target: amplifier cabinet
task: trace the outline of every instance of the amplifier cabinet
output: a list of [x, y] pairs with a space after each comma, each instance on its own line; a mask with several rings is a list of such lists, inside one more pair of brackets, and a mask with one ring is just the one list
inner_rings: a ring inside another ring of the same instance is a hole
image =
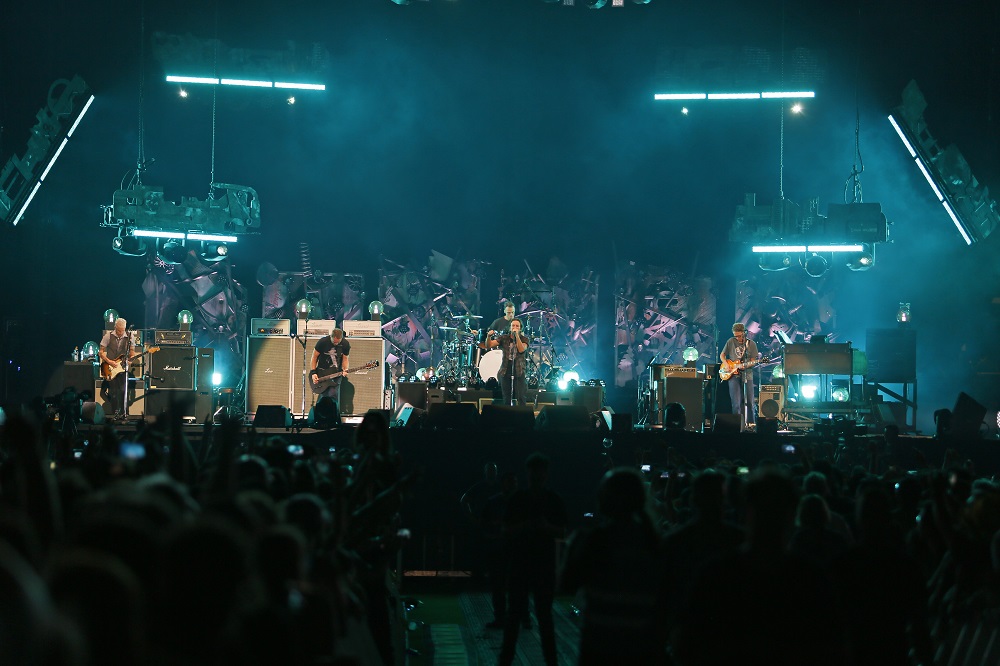
[[260, 337], [252, 336], [248, 338], [246, 361], [246, 411], [251, 415], [255, 414], [259, 405], [280, 405], [288, 408], [291, 403], [291, 383], [293, 359], [293, 345], [299, 345], [292, 337]]
[[378, 361], [378, 366], [371, 369], [348, 373], [341, 384], [341, 397], [340, 414], [345, 415], [363, 415], [372, 409], [382, 409], [384, 401], [385, 371], [385, 342], [382, 337], [376, 338], [350, 338], [351, 349], [349, 357], [349, 368], [358, 368], [372, 361]]
[[176, 346], [174, 347], [161, 347], [159, 351], [150, 355], [147, 361], [150, 389], [163, 390], [195, 390], [196, 385], [198, 353], [195, 347]]
[[763, 418], [784, 420], [784, 400], [785, 388], [783, 384], [765, 384], [760, 386], [758, 400], [758, 415]]

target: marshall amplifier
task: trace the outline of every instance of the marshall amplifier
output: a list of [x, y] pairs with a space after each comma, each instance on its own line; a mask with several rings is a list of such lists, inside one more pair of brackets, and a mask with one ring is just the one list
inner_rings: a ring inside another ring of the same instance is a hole
[[291, 320], [287, 319], [257, 318], [251, 318], [251, 330], [250, 332], [252, 336], [289, 336], [291, 333]]
[[182, 390], [195, 391], [196, 385], [198, 350], [193, 347], [163, 347], [157, 352], [150, 355], [147, 363], [150, 389], [165, 390]]
[[160, 346], [167, 345], [188, 346], [192, 346], [192, 331], [156, 330], [154, 334], [155, 345]]

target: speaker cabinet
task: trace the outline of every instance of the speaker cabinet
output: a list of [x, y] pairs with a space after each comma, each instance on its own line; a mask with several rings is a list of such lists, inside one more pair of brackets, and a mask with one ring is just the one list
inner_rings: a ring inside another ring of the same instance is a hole
[[[146, 395], [144, 382], [138, 379], [131, 379], [128, 381], [129, 393], [129, 416], [140, 418], [146, 413]], [[102, 385], [104, 380], [98, 379], [93, 381], [93, 393], [95, 402], [103, 407], [105, 413], [113, 414], [119, 410], [118, 406], [113, 407], [107, 404], [104, 398], [101, 394]]]
[[426, 410], [408, 404], [404, 404], [398, 411], [395, 417], [390, 423], [391, 427], [416, 428], [420, 428], [426, 415]]
[[291, 402], [291, 383], [293, 359], [293, 345], [299, 344], [291, 337], [249, 337], [247, 346], [246, 389], [246, 411], [253, 416], [260, 405], [283, 405], [287, 407]]
[[740, 414], [733, 414], [721, 413], [716, 415], [713, 424], [713, 432], [719, 434], [739, 434], [743, 429], [743, 416]]
[[292, 419], [291, 414], [287, 407], [283, 405], [258, 405], [252, 423], [253, 428], [289, 428], [292, 424]]
[[157, 352], [150, 355], [147, 360], [150, 389], [165, 390], [195, 390], [196, 384], [197, 364], [198, 354], [195, 347], [172, 347], [164, 346]]
[[145, 416], [154, 422], [161, 416], [170, 412], [174, 405], [180, 407], [180, 417], [190, 419], [194, 419], [198, 422], [202, 422], [207, 415], [203, 412], [211, 410], [205, 410], [204, 403], [200, 403], [203, 411], [199, 416], [198, 404], [198, 392], [191, 390], [172, 390], [150, 389], [145, 398]]
[[104, 423], [105, 419], [105, 413], [102, 405], [94, 401], [87, 401], [82, 404], [81, 413], [81, 420], [83, 423], [99, 425]]
[[378, 362], [377, 367], [348, 374], [341, 383], [340, 410], [342, 415], [364, 415], [371, 409], [382, 409], [384, 404], [385, 350], [385, 341], [381, 338], [350, 338], [351, 350], [349, 356], [349, 368], [358, 368], [374, 361]]
[[596, 412], [601, 410], [603, 406], [604, 396], [604, 386], [578, 386], [573, 389], [573, 404], [585, 407], [588, 413]]
[[964, 392], [960, 392], [952, 412], [951, 434], [957, 438], [976, 438], [980, 436], [980, 430], [987, 412], [986, 407]]
[[407, 404], [420, 409], [426, 409], [427, 403], [427, 396], [428, 382], [403, 382], [396, 384], [396, 404], [400, 406]]
[[478, 428], [480, 415], [476, 403], [430, 403], [425, 424], [429, 428], [439, 430], [466, 430]]
[[535, 430], [572, 430], [576, 431], [592, 429], [590, 414], [584, 405], [556, 405], [554, 406], [545, 406], [539, 413], [535, 421]]
[[665, 422], [665, 413], [668, 405], [672, 403], [679, 403], [684, 407], [685, 421], [685, 430], [701, 432], [703, 427], [704, 387], [704, 380], [696, 377], [665, 377], [657, 380], [653, 396], [654, 424], [664, 426]]
[[488, 404], [483, 404], [480, 420], [481, 429], [491, 431], [529, 431], [534, 428], [535, 418], [532, 406], [512, 406]]
[[785, 387], [780, 384], [765, 384], [760, 386], [758, 397], [758, 415], [763, 418], [780, 420], [784, 420], [784, 403]]
[[[89, 361], [76, 362], [72, 361], [67, 361], [63, 363], [62, 374], [61, 390], [73, 389], [78, 393], [83, 393], [91, 390], [95, 377], [95, 365]], [[46, 395], [57, 392], [51, 390]]]

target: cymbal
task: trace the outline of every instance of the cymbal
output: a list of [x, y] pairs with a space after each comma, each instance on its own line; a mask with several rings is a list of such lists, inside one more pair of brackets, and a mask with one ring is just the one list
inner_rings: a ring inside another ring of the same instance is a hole
[[452, 315], [451, 318], [454, 319], [482, 319], [482, 316], [478, 315], [464, 314], [466, 315]]
[[438, 330], [451, 331], [458, 330], [457, 327], [445, 326], [438, 326]]

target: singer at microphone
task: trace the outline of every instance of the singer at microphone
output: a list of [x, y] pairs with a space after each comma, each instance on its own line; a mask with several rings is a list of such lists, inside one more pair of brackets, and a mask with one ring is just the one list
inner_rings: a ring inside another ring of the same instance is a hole
[[509, 333], [502, 335], [496, 339], [487, 339], [485, 343], [486, 347], [491, 349], [498, 348], [503, 351], [503, 360], [497, 375], [503, 394], [504, 404], [509, 405], [525, 405], [527, 392], [526, 375], [526, 351], [529, 345], [529, 339], [521, 334], [521, 321], [513, 317], [509, 323]]

